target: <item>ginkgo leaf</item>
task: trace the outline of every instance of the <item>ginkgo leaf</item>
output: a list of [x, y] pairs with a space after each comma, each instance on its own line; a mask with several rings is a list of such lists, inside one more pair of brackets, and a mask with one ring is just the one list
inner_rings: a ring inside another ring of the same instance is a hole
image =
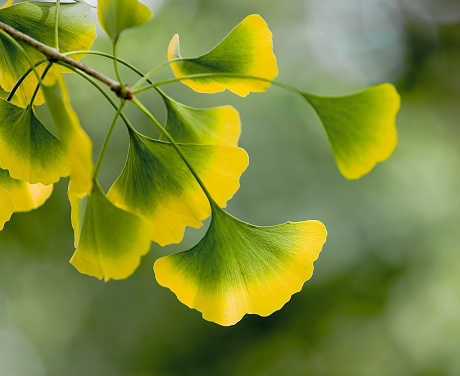
[[[117, 206], [136, 213], [148, 219], [151, 225], [150, 232], [151, 239], [161, 245], [178, 243], [182, 240], [184, 232], [186, 226], [199, 228], [203, 220], [209, 216], [211, 212], [209, 202], [197, 181], [171, 144], [154, 140], [131, 132], [129, 154], [124, 170], [109, 191], [108, 196]], [[223, 207], [239, 188], [239, 178], [248, 165], [248, 157], [246, 152], [241, 148], [217, 145], [206, 145], [180, 144], [180, 148], [217, 203]]]
[[0, 231], [3, 230], [5, 223], [9, 221], [15, 209], [15, 206], [9, 193], [5, 190], [0, 188]]
[[385, 161], [390, 157], [397, 145], [397, 133], [395, 125], [395, 119], [400, 107], [400, 97], [392, 84], [384, 83], [370, 88], [355, 94], [341, 97], [320, 97], [305, 93], [301, 93], [306, 100], [312, 105], [320, 119], [326, 131], [333, 154], [340, 172], [348, 179], [358, 179], [372, 170], [377, 163]]
[[281, 225], [269, 227], [259, 227], [242, 222], [213, 205], [213, 216], [207, 232], [201, 241], [192, 249], [161, 258], [155, 262], [154, 269], [156, 278], [159, 284], [172, 290], [182, 303], [201, 312], [204, 319], [226, 326], [235, 324], [246, 314], [255, 314], [267, 316], [279, 309], [290, 299], [293, 294], [301, 290], [304, 283], [311, 277], [313, 270], [313, 263], [318, 257], [326, 238], [326, 229], [320, 221], [289, 222]]
[[40, 207], [50, 196], [53, 190], [53, 185], [44, 185], [40, 183], [32, 184], [25, 181], [17, 180], [12, 178], [7, 170], [0, 169], [0, 188], [8, 192], [15, 207], [14, 212], [26, 212]]
[[185, 143], [237, 146], [239, 137], [241, 132], [241, 124], [238, 111], [233, 106], [225, 106], [202, 109], [193, 108], [182, 104], [161, 93], [167, 109], [166, 129], [176, 142]]
[[275, 56], [273, 52], [272, 34], [264, 20], [258, 15], [250, 15], [239, 24], [213, 49], [204, 55], [194, 58], [182, 59], [180, 54], [179, 35], [175, 35], [169, 44], [168, 59], [181, 59], [170, 64], [175, 76], [179, 78], [189, 75], [208, 73], [214, 73], [252, 76], [265, 79], [261, 80], [248, 78], [224, 77], [185, 79], [180, 81], [199, 93], [216, 93], [227, 89], [243, 97], [252, 92], [264, 92], [270, 85], [270, 81], [277, 77], [278, 71]]
[[46, 185], [59, 181], [60, 177], [68, 176], [68, 168], [61, 142], [47, 130], [35, 115], [31, 106], [24, 108], [18, 107], [0, 98], [0, 168], [9, 170], [10, 175], [15, 179], [27, 181], [31, 183], [36, 183], [40, 182]]
[[134, 214], [123, 210], [113, 205], [104, 194], [98, 184], [94, 185], [90, 196], [79, 197], [69, 191], [69, 196], [72, 208], [72, 223], [75, 234], [75, 243], [76, 251], [69, 262], [80, 272], [106, 281], [110, 279], [124, 279], [130, 276], [139, 266], [141, 257], [149, 252], [150, 246], [149, 226], [145, 220]]
[[136, 0], [99, 0], [97, 14], [100, 25], [110, 38], [115, 42], [116, 42], [120, 35], [124, 30], [141, 26], [148, 22], [152, 18], [152, 13], [148, 7]]
[[[55, 46], [55, 3], [35, 2], [22, 2], [0, 10], [0, 21], [5, 23], [39, 41], [50, 46]], [[59, 42], [60, 52], [66, 52], [84, 50], [89, 50], [96, 36], [95, 25], [87, 17], [91, 9], [88, 5], [81, 3], [61, 3], [59, 10]], [[6, 92], [10, 92], [18, 80], [30, 67], [28, 60], [6, 37], [0, 35], [0, 84]], [[15, 95], [19, 98], [19, 104], [24, 107], [28, 105], [38, 82], [35, 74], [31, 73], [22, 83]], [[55, 64], [48, 72], [44, 82], [50, 85], [56, 80], [56, 72], [69, 71], [63, 67]], [[35, 49], [24, 44], [23, 46], [31, 60], [35, 62], [43, 59], [43, 55]], [[33, 104], [37, 105], [42, 104], [44, 99], [40, 90]], [[37, 68], [38, 74], [42, 74], [47, 64], [42, 64]], [[77, 59], [85, 55], [73, 55], [72, 58]]]
[[79, 122], [77, 115], [71, 107], [66, 86], [63, 78], [59, 77], [56, 84], [52, 86], [44, 86], [43, 91], [46, 98], [47, 104], [54, 121], [59, 137], [62, 141], [63, 146], [70, 174], [70, 179], [69, 190], [75, 194], [81, 196], [89, 195], [91, 191], [94, 168], [92, 157], [92, 144], [91, 140], [83, 130]]

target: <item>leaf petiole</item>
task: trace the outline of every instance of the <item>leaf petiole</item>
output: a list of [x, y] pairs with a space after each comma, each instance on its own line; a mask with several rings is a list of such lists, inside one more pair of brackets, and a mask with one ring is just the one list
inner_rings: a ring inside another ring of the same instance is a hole
[[138, 94], [149, 89], [164, 85], [171, 83], [179, 82], [183, 80], [197, 79], [208, 78], [237, 78], [257, 80], [271, 83], [276, 86], [281, 87], [290, 91], [300, 94], [299, 90], [298, 90], [291, 86], [272, 80], [260, 77], [255, 76], [251, 76], [243, 74], [233, 73], [204, 73], [200, 74], [197, 74], [180, 77], [176, 77], [151, 84], [142, 88], [133, 89], [133, 94]]
[[59, 52], [59, 12], [60, 0], [58, 0], [56, 1], [55, 18], [55, 47], [58, 52]]
[[116, 113], [107, 133], [102, 147], [96, 164], [94, 173], [93, 178], [94, 181], [96, 181], [98, 175], [102, 164], [103, 159], [106, 153], [109, 142], [114, 129], [116, 123], [121, 114], [122, 110], [126, 104], [126, 100], [121, 99], [121, 102]]
[[143, 77], [132, 87], [133, 91], [135, 91], [140, 88], [143, 83], [148, 82], [152, 84], [149, 78], [166, 66], [173, 62], [184, 60], [183, 58], [176, 58], [166, 61], [154, 68], [146, 74], [142, 74]]
[[[32, 106], [36, 96], [40, 88], [41, 84], [42, 83], [38, 83], [34, 92], [31, 98], [29, 106]], [[50, 68], [52, 67], [53, 63], [50, 61], [44, 71], [42, 75], [41, 80], [43, 81]]]

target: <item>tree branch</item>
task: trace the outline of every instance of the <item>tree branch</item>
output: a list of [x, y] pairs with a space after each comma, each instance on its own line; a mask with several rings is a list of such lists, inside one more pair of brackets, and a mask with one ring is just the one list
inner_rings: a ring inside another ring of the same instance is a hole
[[17, 40], [24, 43], [42, 53], [49, 61], [61, 61], [78, 69], [84, 72], [105, 84], [119, 97], [123, 99], [129, 100], [133, 98], [133, 93], [130, 87], [126, 85], [123, 91], [122, 85], [118, 82], [89, 67], [82, 64], [77, 61], [62, 54], [55, 49], [40, 42], [2, 22], [0, 22], [0, 28]]

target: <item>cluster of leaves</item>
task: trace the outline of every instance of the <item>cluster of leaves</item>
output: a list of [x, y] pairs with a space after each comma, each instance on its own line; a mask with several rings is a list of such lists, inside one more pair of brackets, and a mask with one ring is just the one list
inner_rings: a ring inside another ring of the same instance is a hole
[[[94, 24], [86, 18], [92, 7], [81, 2], [59, 3], [25, 2], [0, 9], [0, 85], [10, 94], [6, 100], [0, 99], [0, 223], [2, 227], [15, 211], [28, 211], [40, 206], [51, 195], [53, 183], [64, 177], [70, 176], [68, 194], [71, 205], [76, 250], [70, 262], [82, 273], [106, 280], [127, 278], [134, 272], [153, 241], [161, 245], [181, 242], [186, 226], [200, 227], [204, 219], [212, 216], [208, 230], [201, 241], [192, 249], [161, 258], [155, 262], [154, 269], [157, 281], [174, 292], [181, 302], [202, 312], [204, 318], [222, 325], [233, 325], [249, 312], [265, 316], [281, 308], [312, 274], [313, 266], [326, 239], [326, 229], [321, 222], [312, 220], [267, 227], [258, 227], [238, 220], [222, 209], [239, 188], [239, 178], [248, 165], [248, 157], [245, 151], [237, 146], [241, 127], [238, 112], [232, 106], [198, 109], [181, 104], [165, 94], [159, 86], [179, 81], [199, 93], [216, 93], [227, 89], [240, 96], [264, 91], [274, 83], [300, 94], [315, 110], [325, 129], [339, 169], [346, 178], [355, 179], [371, 171], [376, 164], [387, 159], [396, 147], [395, 117], [399, 107], [399, 96], [391, 84], [383, 84], [345, 97], [319, 97], [273, 81], [278, 72], [272, 44], [272, 35], [265, 21], [258, 15], [249, 15], [207, 54], [194, 58], [184, 58], [180, 55], [178, 34], [169, 43], [168, 61], [144, 75], [133, 66], [115, 56], [117, 41], [124, 30], [145, 24], [153, 16], [147, 7], [136, 0], [99, 0], [97, 14], [100, 25], [113, 42], [113, 55], [89, 50], [96, 35]], [[96, 165], [92, 159], [92, 142], [82, 128], [71, 104], [61, 72], [75, 72], [92, 83], [114, 107], [116, 112]], [[100, 187], [97, 179], [112, 131], [120, 116], [127, 128], [130, 145], [125, 167], [106, 195]], [[86, 69], [74, 66], [62, 57], [72, 56], [74, 63], [86, 54], [93, 54], [112, 59], [119, 89], [120, 105], [116, 103]], [[140, 134], [123, 114], [123, 109], [128, 101], [138, 107], [162, 133], [161, 139], [152, 139]], [[135, 95], [150, 88], [161, 96], [168, 111], [164, 127]], [[58, 135], [53, 135], [35, 115], [34, 108], [46, 102]], [[118, 64], [123, 64], [139, 74], [141, 79], [131, 87], [125, 86], [118, 73]], [[155, 83], [149, 78], [166, 65], [171, 65], [175, 78]], [[55, 48], [58, 55], [52, 59], [33, 44], [30, 40]], [[5, 24], [29, 36], [27, 41], [1, 25]]]

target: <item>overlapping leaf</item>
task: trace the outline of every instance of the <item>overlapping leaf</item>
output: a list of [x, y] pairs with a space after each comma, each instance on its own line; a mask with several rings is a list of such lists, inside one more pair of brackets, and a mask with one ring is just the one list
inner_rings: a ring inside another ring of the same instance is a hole
[[226, 326], [235, 324], [246, 314], [251, 313], [266, 316], [281, 308], [296, 292], [300, 291], [304, 283], [311, 277], [313, 270], [313, 263], [317, 258], [326, 239], [326, 229], [320, 221], [309, 221], [285, 224], [269, 227], [258, 227], [239, 221], [213, 204], [213, 216], [207, 232], [202, 240], [190, 250], [164, 257], [155, 262], [154, 269], [158, 283], [172, 290], [181, 302], [202, 312], [204, 319]]
[[[55, 4], [40, 2], [23, 2], [0, 10], [0, 21], [5, 23], [39, 41], [47, 45], [55, 46]], [[59, 18], [59, 44], [61, 52], [88, 50], [96, 37], [95, 26], [87, 17], [91, 9], [88, 5], [81, 3], [61, 3]], [[5, 37], [0, 36], [0, 85], [9, 93], [17, 81], [30, 66], [25, 56]], [[16, 93], [21, 106], [27, 106], [38, 83], [35, 74], [29, 74]], [[51, 85], [55, 80], [57, 72], [66, 70], [55, 64], [48, 73], [44, 82]], [[33, 62], [43, 60], [43, 55], [35, 49], [28, 46], [22, 45]], [[44, 102], [43, 95], [39, 92], [34, 103], [38, 105]], [[42, 64], [38, 69], [40, 75], [46, 67]], [[76, 59], [82, 56], [71, 56]]]
[[9, 194], [13, 203], [15, 212], [26, 212], [37, 208], [43, 204], [50, 196], [53, 190], [53, 185], [44, 185], [40, 183], [32, 184], [25, 181], [18, 180], [11, 178], [10, 174], [6, 170], [0, 169], [0, 188]]
[[301, 93], [308, 102], [312, 105], [319, 117], [326, 131], [332, 151], [339, 169], [344, 176], [349, 179], [357, 179], [371, 171], [378, 162], [384, 161], [390, 157], [397, 145], [397, 134], [395, 124], [395, 118], [400, 106], [400, 97], [392, 84], [381, 84], [352, 95], [340, 97], [320, 97], [305, 93]]
[[[213, 49], [204, 55], [194, 58], [189, 58], [171, 63], [171, 68], [177, 78], [189, 75], [208, 73], [223, 73], [239, 75], [255, 76], [269, 81], [246, 78], [224, 77], [203, 78], [195, 79], [185, 79], [181, 81], [197, 92], [210, 93], [220, 92], [227, 89], [241, 96], [245, 96], [252, 92], [264, 92], [270, 85], [270, 81], [274, 79], [278, 73], [275, 57], [273, 51], [272, 35], [265, 21], [258, 15], [252, 15], [247, 17], [238, 25]], [[181, 58], [179, 42], [179, 36], [176, 34], [171, 41], [168, 50], [168, 59]]]
[[[150, 232], [151, 239], [162, 245], [181, 242], [186, 226], [199, 227], [203, 225], [201, 221], [209, 216], [211, 212], [209, 203], [203, 191], [190, 171], [171, 144], [155, 140], [136, 134], [131, 131], [129, 155], [124, 169], [119, 177], [110, 190], [108, 196], [117, 206], [134, 212], [148, 219], [151, 225]], [[220, 206], [225, 206], [227, 202], [239, 188], [239, 177], [248, 166], [248, 157], [245, 151], [239, 148], [217, 145], [203, 145], [181, 144], [180, 148], [213, 197]]]
[[93, 276], [106, 281], [110, 279], [123, 279], [129, 277], [139, 265], [141, 257], [149, 252], [150, 246], [149, 225], [145, 220], [134, 214], [123, 210], [113, 205], [103, 193], [98, 184], [94, 184], [91, 195], [79, 197], [69, 190], [69, 196], [72, 208], [72, 223], [75, 234], [75, 244], [76, 250], [70, 261], [73, 266], [81, 273]]
[[141, 26], [148, 22], [152, 18], [152, 13], [148, 7], [136, 0], [98, 0], [98, 11], [97, 13], [99, 22], [103, 29], [114, 42], [116, 42], [122, 32], [127, 29]]
[[239, 137], [241, 132], [241, 124], [238, 112], [233, 106], [224, 106], [212, 108], [200, 109], [193, 108], [182, 104], [161, 93], [167, 109], [166, 129], [176, 142], [185, 143], [237, 146]]
[[70, 178], [69, 191], [80, 197], [91, 194], [92, 186], [92, 181], [94, 170], [94, 166], [92, 158], [92, 144], [91, 140], [83, 130], [79, 122], [77, 115], [71, 107], [66, 86], [62, 77], [59, 77], [56, 84], [52, 86], [44, 86], [43, 91], [46, 98], [47, 104], [54, 121], [59, 137], [62, 141], [64, 151], [70, 174]]
[[46, 185], [56, 182], [61, 178], [69, 174], [66, 160], [61, 142], [47, 130], [35, 115], [31, 106], [24, 108], [18, 107], [0, 98], [0, 168], [9, 170], [11, 176], [16, 179], [36, 183], [40, 182]]

